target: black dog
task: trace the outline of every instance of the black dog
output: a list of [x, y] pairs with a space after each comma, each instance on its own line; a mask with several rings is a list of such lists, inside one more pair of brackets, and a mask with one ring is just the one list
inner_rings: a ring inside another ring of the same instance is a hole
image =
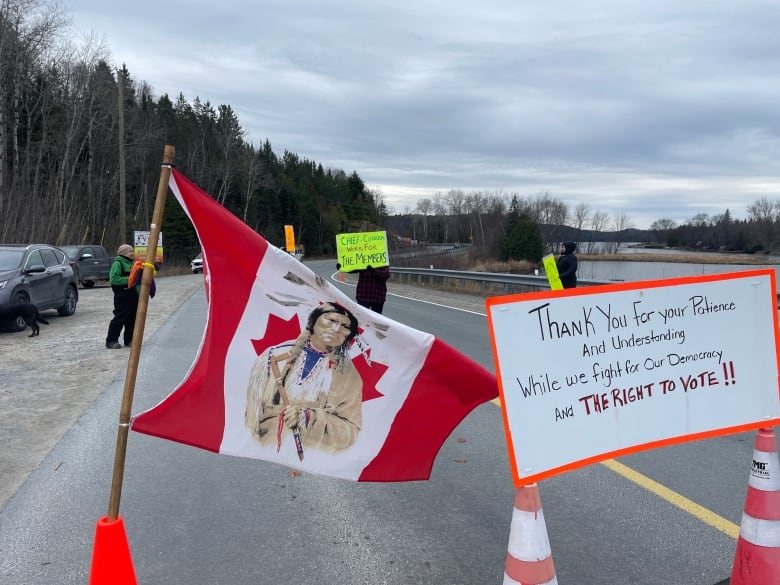
[[38, 310], [35, 305], [28, 303], [20, 303], [0, 307], [0, 321], [10, 324], [20, 316], [32, 330], [30, 337], [38, 335], [40, 329], [37, 323], [49, 324], [49, 322], [42, 318]]

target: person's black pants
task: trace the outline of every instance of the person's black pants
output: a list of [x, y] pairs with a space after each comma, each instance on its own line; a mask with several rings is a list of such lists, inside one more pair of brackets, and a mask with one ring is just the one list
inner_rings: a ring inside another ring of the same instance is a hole
[[382, 313], [384, 302], [380, 303], [375, 303], [362, 301], [358, 301], [358, 304], [380, 314]]
[[128, 288], [124, 289], [118, 287], [114, 289], [114, 308], [113, 312], [114, 316], [109, 324], [106, 343], [118, 342], [120, 333], [124, 327], [123, 339], [126, 346], [131, 346], [138, 302], [138, 295], [135, 288]]

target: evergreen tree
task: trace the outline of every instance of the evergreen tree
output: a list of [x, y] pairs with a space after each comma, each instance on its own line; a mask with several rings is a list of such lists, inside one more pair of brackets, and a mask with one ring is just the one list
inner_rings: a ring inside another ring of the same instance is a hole
[[498, 242], [498, 256], [500, 260], [524, 260], [535, 263], [540, 261], [543, 255], [544, 247], [539, 226], [528, 217], [527, 213], [521, 212], [518, 199], [514, 196], [511, 202], [504, 226], [504, 235]]

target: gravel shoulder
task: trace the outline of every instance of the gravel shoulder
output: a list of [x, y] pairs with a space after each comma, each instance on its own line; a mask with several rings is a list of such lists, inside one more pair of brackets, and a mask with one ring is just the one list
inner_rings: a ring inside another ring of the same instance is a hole
[[[113, 309], [111, 286], [99, 285], [91, 289], [80, 289], [76, 314], [61, 318], [56, 311], [45, 311], [42, 315], [50, 325], [40, 324], [40, 335], [31, 339], [29, 327], [18, 333], [0, 332], [0, 444], [4, 445], [0, 453], [0, 507], [15, 493], [27, 477], [97, 396], [120, 374], [125, 375], [130, 349], [111, 350], [105, 349], [105, 337]], [[143, 338], [149, 338], [171, 313], [203, 285], [203, 275], [162, 276], [157, 278], [157, 293], [149, 303]]]

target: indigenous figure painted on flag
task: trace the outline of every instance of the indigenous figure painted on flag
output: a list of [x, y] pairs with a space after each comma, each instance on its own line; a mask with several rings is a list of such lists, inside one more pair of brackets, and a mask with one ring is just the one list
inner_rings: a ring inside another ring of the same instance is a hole
[[298, 338], [269, 348], [258, 357], [251, 370], [248, 384], [245, 423], [255, 440], [264, 445], [276, 445], [279, 449], [283, 441], [296, 441], [299, 457], [303, 458], [304, 449], [317, 449], [329, 452], [339, 452], [354, 444], [361, 427], [362, 417], [362, 379], [347, 353], [358, 332], [358, 319], [348, 310], [336, 302], [321, 304], [310, 313], [306, 326]]

